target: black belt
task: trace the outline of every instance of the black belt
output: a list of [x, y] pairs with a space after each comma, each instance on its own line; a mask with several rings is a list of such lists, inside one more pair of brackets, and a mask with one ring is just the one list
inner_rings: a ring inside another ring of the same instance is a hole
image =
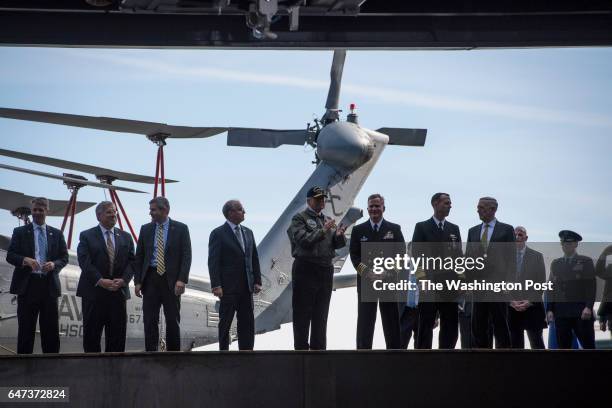
[[35, 278], [38, 279], [45, 279], [47, 278], [47, 274], [35, 273], [31, 273], [30, 276]]

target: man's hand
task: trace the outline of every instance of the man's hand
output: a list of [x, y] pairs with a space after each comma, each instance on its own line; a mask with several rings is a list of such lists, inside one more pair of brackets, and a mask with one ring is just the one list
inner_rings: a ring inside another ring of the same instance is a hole
[[324, 228], [325, 231], [328, 231], [336, 227], [336, 225], [335, 220], [331, 219], [328, 219], [325, 223], [323, 228]]
[[343, 235], [345, 232], [347, 227], [342, 224], [337, 228], [336, 233], [336, 235], [339, 236]]
[[100, 278], [99, 285], [100, 286], [105, 289], [113, 292], [118, 290], [112, 279], [103, 279], [105, 278], [101, 279]]
[[600, 323], [600, 330], [603, 332], [605, 332], [607, 328], [607, 320], [601, 320]]
[[135, 295], [138, 297], [142, 297], [142, 293], [141, 292], [142, 285], [140, 284], [136, 284], [135, 287]]
[[214, 296], [219, 297], [217, 298], [222, 298], [223, 294], [223, 291], [221, 287], [217, 287], [212, 289]]
[[376, 280], [381, 279], [383, 278], [382, 274], [377, 274], [372, 271], [373, 270], [368, 270], [365, 274], [365, 276], [368, 281], [373, 282]]
[[592, 310], [587, 307], [585, 307], [582, 312], [581, 317], [582, 320], [590, 320], [592, 317]]
[[519, 312], [522, 312], [526, 310], [531, 306], [532, 306], [532, 303], [526, 300], [522, 300], [520, 301], [512, 301], [510, 305], [514, 309]]
[[121, 278], [115, 278], [114, 280], [113, 278], [113, 283], [117, 289], [120, 289], [125, 286], [125, 281]]
[[53, 262], [49, 261], [45, 263], [41, 266], [41, 268], [42, 272], [47, 273], [54, 270], [55, 269], [55, 265]]
[[23, 265], [26, 266], [30, 267], [32, 270], [36, 270], [40, 269], [40, 265], [39, 264], [35, 259], [27, 257], [26, 256], [23, 260]]
[[175, 289], [174, 291], [176, 296], [179, 296], [183, 294], [185, 290], [185, 283], [179, 280], [178, 280], [175, 285]]
[[548, 311], [550, 312], [547, 312], [547, 316], [546, 316], [548, 324], [549, 323], [550, 323], [554, 322], [555, 318], [554, 320], [554, 313], [552, 311]]
[[254, 284], [254, 290], [253, 290], [255, 294], [257, 294], [261, 292], [262, 288], [262, 286], [258, 284]]

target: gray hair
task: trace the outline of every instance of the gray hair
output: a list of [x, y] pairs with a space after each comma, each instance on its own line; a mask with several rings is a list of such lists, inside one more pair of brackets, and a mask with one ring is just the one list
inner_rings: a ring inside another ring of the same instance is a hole
[[30, 201], [31, 207], [38, 206], [44, 207], [45, 209], [49, 209], [49, 201], [47, 198], [43, 197], [37, 197], [35, 198], [34, 198]]
[[233, 199], [228, 201], [224, 204], [222, 208], [222, 212], [225, 218], [228, 218], [229, 212], [234, 209], [234, 207], [241, 203], [240, 202], [240, 201], [236, 199]]
[[160, 209], [166, 209], [170, 210], [170, 205], [168, 199], [164, 197], [158, 196], [149, 201], [149, 205], [153, 204]]
[[383, 203], [385, 202], [385, 198], [380, 194], [378, 193], [374, 193], [369, 196], [367, 200], [369, 202], [371, 200], [376, 199], [380, 199]]
[[521, 226], [516, 226], [515, 229], [516, 232], [517, 230], [521, 231], [526, 235], [527, 235], [527, 231], [525, 227]]
[[496, 199], [492, 197], [488, 197], [482, 197], [478, 200], [480, 201], [484, 201], [490, 203], [496, 210], [498, 207], [498, 203]]
[[110, 201], [102, 201], [97, 205], [95, 210], [97, 218], [98, 217], [109, 207], [112, 206], [114, 207], [114, 203], [113, 203]]

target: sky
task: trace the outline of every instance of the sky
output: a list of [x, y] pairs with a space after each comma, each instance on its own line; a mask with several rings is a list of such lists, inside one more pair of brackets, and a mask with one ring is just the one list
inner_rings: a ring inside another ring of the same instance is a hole
[[[377, 191], [386, 197], [386, 218], [401, 225], [405, 235], [410, 237], [415, 223], [431, 216], [430, 196], [439, 190], [450, 193], [454, 206], [448, 219], [460, 226], [464, 240], [470, 227], [479, 223], [475, 207], [480, 196], [495, 196], [499, 201], [498, 220], [526, 227], [531, 241], [556, 241], [559, 229], [574, 229], [590, 242], [612, 241], [611, 188], [612, 154], [612, 48], [565, 48], [452, 51], [349, 51], [345, 65], [340, 102], [346, 113], [351, 102], [356, 104], [361, 126], [373, 129], [384, 127], [428, 128], [425, 147], [388, 146], [354, 203], [365, 210], [366, 196]], [[17, 108], [156, 121], [175, 125], [299, 129], [324, 113], [332, 51], [64, 49], [0, 47], [0, 107]], [[229, 198], [240, 198], [247, 212], [245, 223], [260, 241], [314, 169], [312, 148], [295, 146], [264, 149], [225, 146], [225, 134], [206, 139], [170, 140], [165, 150], [167, 177], [181, 181], [166, 187], [173, 218], [189, 224], [194, 252], [192, 275], [207, 276], [206, 264], [208, 235], [224, 221], [220, 209]], [[65, 159], [135, 173], [154, 175], [156, 147], [142, 136], [0, 119], [0, 144], [2, 148]], [[353, 348], [356, 319], [356, 294], [353, 288], [334, 292], [330, 314], [329, 348]], [[61, 182], [0, 169], [0, 188], [65, 200], [69, 194]], [[153, 187], [123, 182], [124, 186], [147, 190], [147, 194], [119, 193], [134, 226], [148, 222], [148, 202]], [[280, 331], [257, 337], [264, 348], [291, 348], [291, 327], [286, 324]], [[61, 174], [61, 169], [0, 157], [2, 163]], [[74, 228], [77, 233], [96, 224], [94, 210], [79, 215]], [[0, 212], [0, 233], [9, 235], [18, 221], [7, 212]], [[79, 191], [79, 200], [103, 201], [103, 191], [89, 187]], [[374, 347], [385, 344], [378, 326]], [[49, 223], [59, 228], [62, 218], [52, 218]], [[341, 273], [355, 273], [348, 263]]]

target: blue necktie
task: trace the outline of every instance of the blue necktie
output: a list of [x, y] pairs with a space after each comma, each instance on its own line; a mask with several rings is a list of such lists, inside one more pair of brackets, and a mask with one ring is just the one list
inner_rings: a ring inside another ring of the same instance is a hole
[[41, 265], [46, 262], [47, 250], [47, 238], [44, 230], [41, 226], [37, 226], [37, 228], [39, 232], [38, 237], [38, 241], [39, 257], [38, 261]]
[[[408, 294], [407, 305], [410, 308], [416, 308], [417, 304], [417, 293], [418, 289], [414, 290], [408, 290]], [[411, 274], [409, 279], [412, 284], [416, 284], [416, 276], [413, 274]]]

